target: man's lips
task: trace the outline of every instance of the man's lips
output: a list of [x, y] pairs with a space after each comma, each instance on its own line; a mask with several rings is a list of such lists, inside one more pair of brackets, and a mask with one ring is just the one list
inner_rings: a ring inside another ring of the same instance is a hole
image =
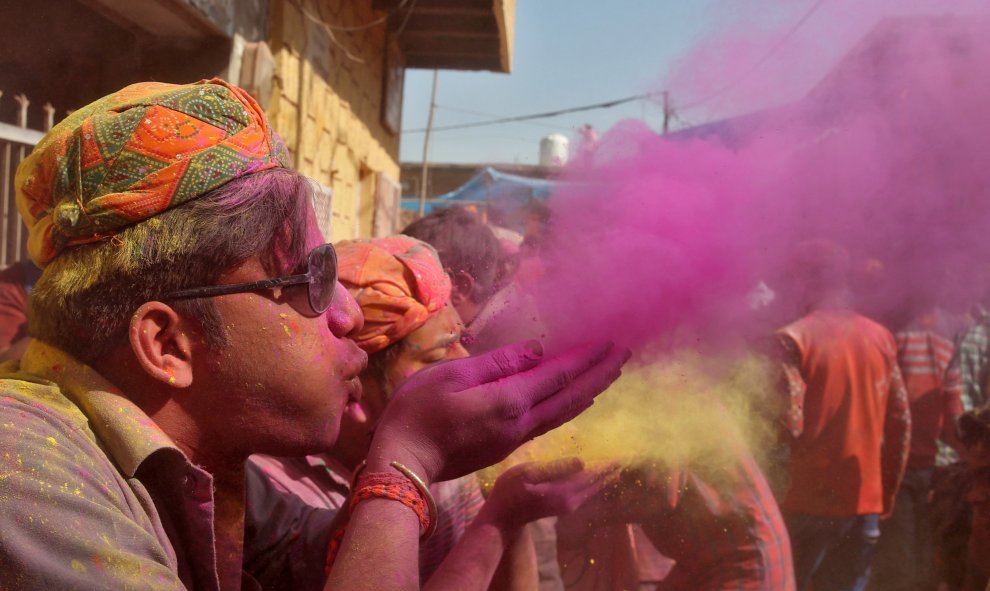
[[354, 376], [346, 381], [349, 396], [348, 397], [349, 402], [355, 403], [360, 402], [363, 396], [363, 386], [358, 376]]
[[354, 345], [355, 354], [350, 361], [345, 366], [344, 376], [348, 376], [345, 381], [350, 395], [349, 399], [356, 402], [361, 400], [363, 393], [363, 388], [359, 376], [367, 368], [368, 360], [368, 354]]

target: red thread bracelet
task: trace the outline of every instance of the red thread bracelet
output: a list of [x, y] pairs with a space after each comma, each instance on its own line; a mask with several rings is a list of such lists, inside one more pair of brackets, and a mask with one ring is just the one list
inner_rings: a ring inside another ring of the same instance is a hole
[[430, 529], [433, 517], [429, 512], [427, 502], [417, 487], [406, 476], [387, 472], [363, 474], [358, 480], [357, 486], [352, 492], [351, 499], [349, 504], [351, 512], [362, 501], [374, 498], [383, 498], [397, 501], [413, 510], [419, 519], [421, 530], [424, 534]]
[[438, 519], [437, 507], [431, 493], [425, 483], [413, 472], [400, 463], [394, 461], [389, 464], [402, 475], [386, 472], [362, 474], [365, 465], [364, 461], [356, 470], [352, 482], [352, 491], [350, 499], [346, 506], [347, 514], [343, 524], [334, 532], [329, 543], [326, 561], [326, 574], [329, 575], [332, 564], [335, 559], [354, 508], [362, 501], [374, 498], [382, 498], [397, 501], [410, 508], [417, 514], [422, 532], [421, 540], [428, 539], [435, 531]]

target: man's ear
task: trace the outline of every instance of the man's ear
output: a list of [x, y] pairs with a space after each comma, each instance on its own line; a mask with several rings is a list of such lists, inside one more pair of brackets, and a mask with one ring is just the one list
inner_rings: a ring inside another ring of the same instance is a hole
[[182, 388], [190, 386], [193, 378], [192, 361], [192, 339], [189, 332], [193, 328], [170, 307], [162, 302], [153, 301], [144, 303], [132, 316], [129, 327], [129, 341], [133, 352], [142, 369], [151, 377], [173, 387]]
[[451, 273], [452, 288], [451, 300], [451, 304], [456, 307], [470, 300], [475, 286], [475, 278], [469, 273], [465, 271], [457, 271]]

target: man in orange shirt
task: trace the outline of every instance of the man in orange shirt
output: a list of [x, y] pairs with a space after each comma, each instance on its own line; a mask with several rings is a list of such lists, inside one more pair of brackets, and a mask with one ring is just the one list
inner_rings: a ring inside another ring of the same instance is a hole
[[886, 328], [852, 311], [847, 283], [850, 256], [839, 246], [825, 242], [804, 242], [796, 248], [791, 274], [795, 289], [787, 290], [806, 316], [778, 331], [782, 352], [782, 366], [788, 392], [784, 422], [790, 446], [788, 465], [790, 484], [782, 505], [792, 542], [798, 590], [813, 588], [817, 591], [864, 590], [879, 533], [879, 516], [889, 514], [907, 461], [910, 433], [910, 416], [907, 396], [897, 363], [895, 338]]

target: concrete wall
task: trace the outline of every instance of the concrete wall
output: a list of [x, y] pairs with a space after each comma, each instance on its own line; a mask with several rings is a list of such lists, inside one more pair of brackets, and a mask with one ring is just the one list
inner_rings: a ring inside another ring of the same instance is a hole
[[378, 15], [371, 10], [371, 2], [362, 0], [272, 0], [270, 39], [276, 67], [276, 80], [268, 112], [275, 128], [283, 137], [292, 154], [296, 168], [332, 190], [331, 218], [321, 220], [321, 228], [335, 240], [371, 236], [374, 224], [375, 192], [379, 173], [398, 181], [399, 136], [384, 129], [381, 121], [384, 75], [385, 27], [380, 26], [353, 32], [329, 30], [324, 23], [337, 27], [355, 26], [373, 21]]

